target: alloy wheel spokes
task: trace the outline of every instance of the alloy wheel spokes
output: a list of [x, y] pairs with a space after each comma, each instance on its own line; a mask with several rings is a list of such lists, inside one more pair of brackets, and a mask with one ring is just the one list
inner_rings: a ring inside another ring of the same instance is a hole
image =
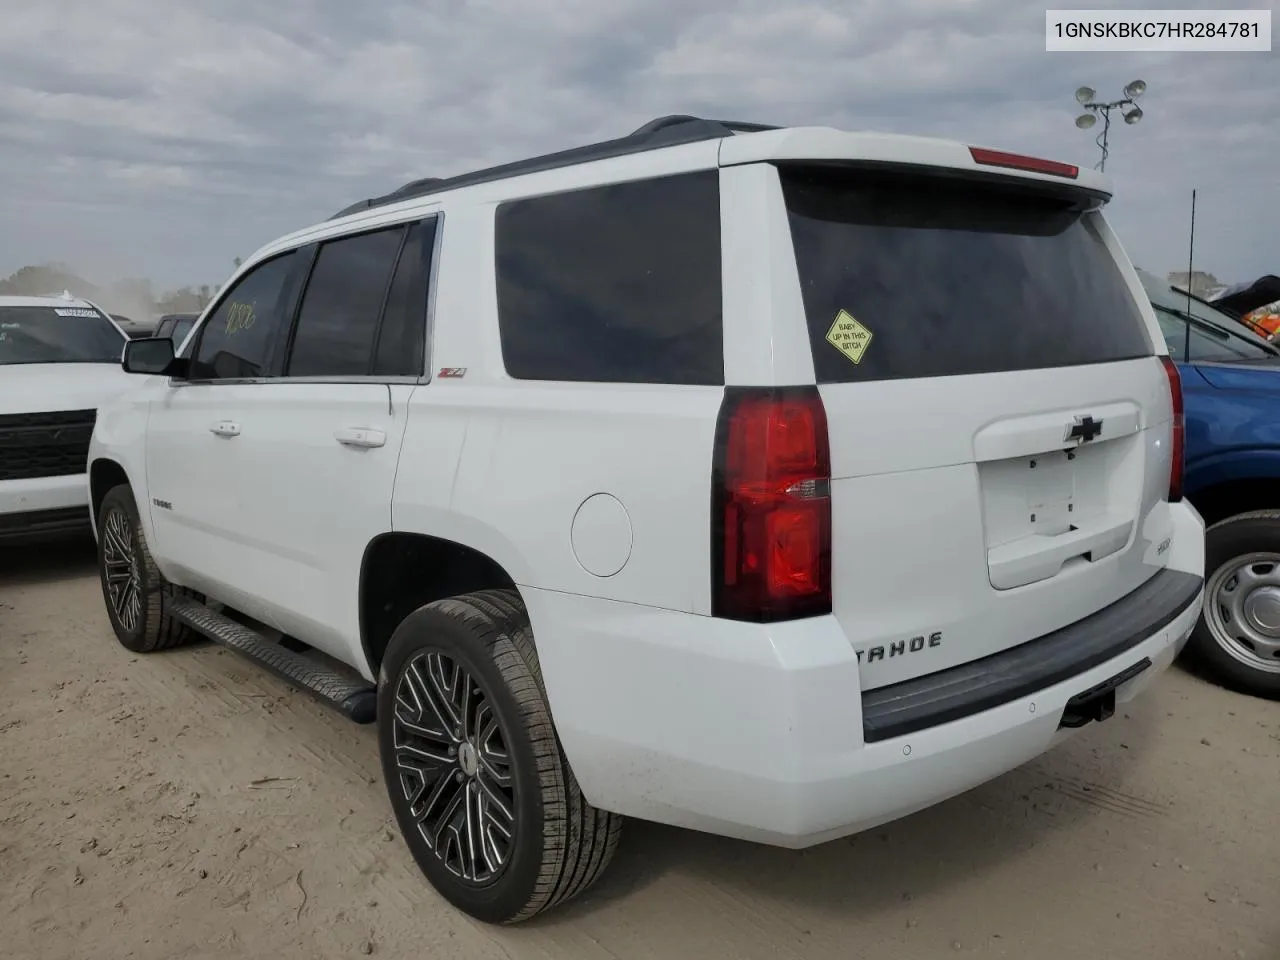
[[116, 509], [108, 513], [103, 530], [103, 565], [109, 601], [119, 623], [128, 631], [136, 631], [141, 615], [142, 593], [134, 544], [134, 536], [127, 518], [122, 510]]
[[457, 739], [453, 734], [454, 722], [451, 715], [440, 701], [433, 685], [429, 682], [422, 663], [414, 660], [407, 668], [396, 700], [407, 709], [415, 724], [421, 727], [423, 736], [443, 744], [456, 743]]
[[421, 653], [404, 668], [397, 686], [393, 722], [394, 755], [402, 791], [409, 813], [424, 841], [449, 871], [469, 884], [484, 885], [499, 876], [509, 859], [517, 830], [515, 784], [508, 747], [490, 699], [468, 670], [452, 657], [434, 651]]
[[482, 770], [498, 787], [509, 787], [511, 783], [510, 760], [497, 723], [487, 702], [477, 713], [477, 726], [479, 730], [477, 737], [479, 760]]

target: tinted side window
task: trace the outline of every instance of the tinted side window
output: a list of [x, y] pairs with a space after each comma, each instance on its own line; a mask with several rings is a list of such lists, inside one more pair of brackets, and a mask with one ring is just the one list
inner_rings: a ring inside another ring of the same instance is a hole
[[1155, 312], [1160, 328], [1171, 357], [1176, 361], [1185, 362], [1187, 358], [1186, 354], [1187, 334], [1187, 321], [1156, 306]]
[[225, 297], [203, 326], [191, 365], [191, 379], [223, 379], [261, 377], [268, 372], [273, 347], [281, 326], [289, 276], [296, 254], [291, 252], [263, 263], [246, 274]]
[[500, 205], [496, 220], [497, 293], [501, 342], [507, 372], [514, 378], [540, 380], [688, 384], [723, 384], [723, 361], [719, 188], [717, 170], [579, 190]]
[[332, 240], [321, 245], [302, 300], [287, 369], [287, 376], [364, 376], [370, 374], [376, 333], [388, 287], [405, 234], [403, 225], [391, 229]]
[[1141, 312], [1090, 215], [1074, 210], [1068, 201], [1030, 192], [1026, 187], [977, 184], [924, 175], [879, 175], [799, 167], [780, 170], [819, 383], [963, 375], [1113, 362], [1152, 354]]
[[418, 376], [422, 374], [429, 278], [437, 224], [434, 218], [410, 226], [391, 285], [377, 341], [374, 374], [384, 376]]

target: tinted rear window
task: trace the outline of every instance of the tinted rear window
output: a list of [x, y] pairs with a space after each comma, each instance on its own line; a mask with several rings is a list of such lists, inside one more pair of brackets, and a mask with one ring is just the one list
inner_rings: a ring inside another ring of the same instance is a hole
[[429, 278], [437, 224], [435, 218], [411, 224], [387, 296], [381, 327], [376, 340], [374, 374], [381, 376], [419, 376], [423, 373], [424, 345]]
[[[956, 375], [1103, 363], [1153, 354], [1140, 311], [1093, 223], [1066, 200], [959, 180], [784, 168], [780, 173], [788, 210], [818, 382], [824, 383]], [[857, 337], [859, 350], [840, 350], [827, 339], [841, 313], [843, 335]]]
[[321, 245], [301, 303], [287, 373], [294, 377], [323, 376], [345, 377], [370, 375], [377, 331], [388, 287], [405, 235], [405, 226], [399, 225], [394, 228], [334, 239]]
[[717, 170], [611, 185], [505, 203], [498, 209], [496, 221], [497, 290], [501, 343], [507, 371], [513, 378], [539, 380], [685, 384], [723, 384], [723, 362], [719, 190]]

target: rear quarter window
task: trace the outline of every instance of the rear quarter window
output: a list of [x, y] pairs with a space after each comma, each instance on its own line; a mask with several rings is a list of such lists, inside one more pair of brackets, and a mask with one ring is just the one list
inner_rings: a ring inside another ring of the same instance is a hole
[[502, 351], [507, 372], [513, 378], [535, 380], [718, 385], [724, 383], [718, 171], [706, 171], [580, 190], [504, 203], [496, 213], [497, 294]]
[[[780, 175], [787, 208], [818, 382], [825, 383], [974, 374], [1114, 362], [1153, 354], [1140, 309], [1091, 217], [1063, 199], [1008, 188], [937, 177], [891, 175], [803, 168], [781, 168]], [[856, 363], [826, 339], [842, 310], [871, 333]]]

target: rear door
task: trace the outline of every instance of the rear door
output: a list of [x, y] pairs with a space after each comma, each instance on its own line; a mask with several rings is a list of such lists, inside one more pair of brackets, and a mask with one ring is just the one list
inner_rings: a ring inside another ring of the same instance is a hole
[[1168, 380], [1112, 234], [1086, 197], [1047, 193], [1032, 181], [970, 181], [918, 172], [906, 174], [783, 166], [780, 170], [815, 366], [829, 424], [832, 462], [834, 612], [862, 658], [864, 689], [873, 688], [966, 662], [1036, 638], [1120, 599], [1157, 572], [1165, 529], [1160, 505], [1168, 489], [1171, 404]]

